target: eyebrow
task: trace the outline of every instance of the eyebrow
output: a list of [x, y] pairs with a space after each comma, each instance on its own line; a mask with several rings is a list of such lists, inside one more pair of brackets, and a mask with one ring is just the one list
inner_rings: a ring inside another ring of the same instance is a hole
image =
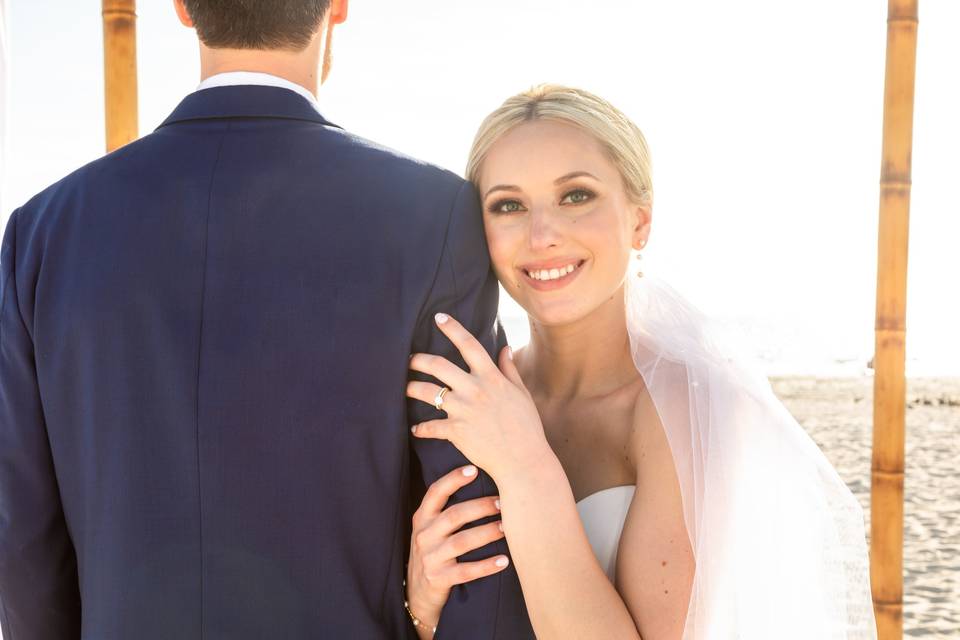
[[[597, 177], [585, 171], [575, 171], [564, 175], [554, 181], [554, 185], [558, 185], [579, 177], [588, 177], [593, 179], [599, 181]], [[492, 193], [496, 191], [503, 191], [518, 192], [522, 191], [519, 186], [502, 184], [490, 188], [484, 195], [482, 199], [485, 199]]]
[[483, 199], [485, 199], [492, 193], [496, 191], [505, 191], [518, 192], [522, 190], [519, 187], [514, 185], [505, 185], [497, 185], [491, 188], [484, 194]]
[[598, 181], [600, 180], [597, 177], [585, 171], [575, 171], [562, 176], [553, 182], [557, 185], [571, 180], [578, 177], [588, 177]]

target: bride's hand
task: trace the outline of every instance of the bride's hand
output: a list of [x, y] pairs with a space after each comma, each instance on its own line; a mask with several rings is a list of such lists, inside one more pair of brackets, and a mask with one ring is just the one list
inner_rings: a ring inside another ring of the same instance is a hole
[[[422, 423], [411, 428], [416, 437], [448, 440], [472, 462], [487, 471], [496, 482], [521, 474], [550, 454], [538, 411], [513, 362], [509, 346], [501, 351], [499, 369], [481, 345], [457, 320], [443, 314], [437, 314], [436, 322], [441, 330], [459, 350], [470, 370], [466, 371], [442, 357], [417, 353], [410, 360], [410, 369], [433, 376], [449, 388], [442, 399], [442, 410], [447, 413], [447, 418]], [[442, 387], [432, 383], [415, 381], [408, 384], [407, 396], [433, 405]]]
[[434, 482], [428, 489], [414, 516], [407, 576], [407, 598], [410, 611], [429, 628], [435, 627], [453, 586], [500, 572], [509, 564], [507, 557], [501, 555], [475, 562], [457, 562], [459, 556], [502, 538], [503, 534], [498, 521], [460, 530], [466, 525], [480, 519], [499, 514], [499, 500], [495, 497], [486, 497], [465, 501], [444, 509], [451, 495], [477, 477], [477, 468], [472, 465], [456, 469]]

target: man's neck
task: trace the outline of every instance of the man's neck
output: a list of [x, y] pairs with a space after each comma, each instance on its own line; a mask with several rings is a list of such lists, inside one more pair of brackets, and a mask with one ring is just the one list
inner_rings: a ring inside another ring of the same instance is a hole
[[319, 81], [319, 50], [312, 46], [303, 52], [225, 49], [211, 49], [201, 45], [201, 81], [218, 74], [237, 71], [256, 72], [270, 74], [300, 85], [316, 97]]

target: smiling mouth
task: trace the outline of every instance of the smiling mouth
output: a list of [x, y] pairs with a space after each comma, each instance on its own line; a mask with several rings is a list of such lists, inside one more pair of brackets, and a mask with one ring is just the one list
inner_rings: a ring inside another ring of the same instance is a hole
[[540, 281], [548, 281], [559, 280], [565, 278], [579, 269], [585, 263], [585, 259], [564, 266], [548, 269], [533, 270], [521, 269], [525, 274], [532, 279]]

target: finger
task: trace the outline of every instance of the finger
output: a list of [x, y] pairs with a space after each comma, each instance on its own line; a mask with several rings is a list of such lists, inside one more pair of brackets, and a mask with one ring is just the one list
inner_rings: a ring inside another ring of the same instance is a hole
[[418, 438], [447, 440], [456, 444], [453, 439], [455, 434], [452, 421], [448, 419], [428, 421], [411, 427], [411, 433]]
[[452, 389], [462, 389], [473, 383], [471, 375], [445, 358], [429, 354], [414, 354], [410, 360], [410, 369], [416, 371], [430, 375], [442, 382]]
[[495, 367], [489, 355], [480, 342], [455, 319], [445, 313], [438, 313], [435, 317], [435, 321], [440, 329], [451, 341], [458, 350], [473, 373], [481, 374], [490, 372]]
[[480, 548], [492, 542], [502, 539], [504, 535], [500, 520], [461, 531], [448, 537], [438, 552], [439, 556], [445, 558], [457, 558], [469, 552]]
[[504, 376], [514, 384], [520, 388], [526, 390], [526, 388], [513, 360], [513, 353], [511, 347], [507, 346], [501, 350], [499, 357], [499, 367]]
[[447, 569], [444, 581], [448, 583], [452, 586], [456, 584], [462, 584], [503, 571], [509, 564], [508, 556], [501, 555], [479, 561], [469, 562], [461, 562]]
[[478, 475], [477, 467], [473, 465], [468, 465], [453, 470], [433, 482], [427, 490], [422, 500], [420, 509], [424, 514], [434, 517], [440, 514], [452, 495], [458, 490], [473, 481]]
[[[414, 399], [419, 400], [432, 406], [436, 407], [436, 397], [442, 388], [444, 388], [433, 383], [417, 381], [410, 381], [407, 386], [407, 396]], [[441, 410], [449, 414], [453, 392], [449, 389], [443, 396], [441, 406]]]
[[455, 504], [443, 510], [433, 525], [439, 533], [448, 536], [458, 531], [465, 525], [483, 518], [500, 514], [499, 498], [495, 496], [474, 499]]

